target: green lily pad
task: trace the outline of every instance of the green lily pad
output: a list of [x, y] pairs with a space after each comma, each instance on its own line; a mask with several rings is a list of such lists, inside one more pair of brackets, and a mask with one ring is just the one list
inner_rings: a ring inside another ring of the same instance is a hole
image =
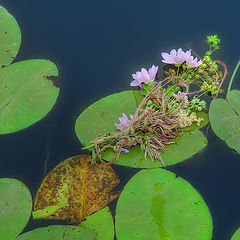
[[20, 46], [21, 40], [21, 33], [18, 25], [14, 17], [10, 14], [9, 14], [7, 10], [0, 6], [0, 68], [4, 66], [7, 66], [13, 61], [17, 54]]
[[239, 103], [240, 97], [240, 91], [238, 90], [233, 90], [229, 92], [227, 96], [228, 103], [230, 104], [235, 111], [238, 116], [240, 116], [240, 101]]
[[117, 204], [115, 221], [117, 240], [143, 240], [158, 240], [181, 240], [186, 239], [203, 240], [211, 240], [213, 227], [211, 215], [208, 208], [201, 196], [189, 183], [180, 177], [176, 178], [176, 175], [164, 169], [149, 169], [138, 172], [126, 185], [121, 193]]
[[86, 221], [82, 222], [79, 226], [93, 231], [96, 232], [97, 236], [96, 240], [113, 240], [114, 236], [114, 227], [113, 220], [109, 207], [105, 207], [105, 208], [91, 215], [86, 218]]
[[[111, 95], [101, 99], [88, 107], [88, 108], [81, 113], [76, 122], [75, 129], [77, 136], [83, 145], [87, 146], [91, 140], [95, 138], [100, 134], [110, 132], [114, 132], [118, 131], [114, 124], [119, 122], [118, 118], [121, 117], [123, 112], [128, 116], [135, 113], [136, 109], [135, 91], [125, 91]], [[166, 166], [178, 163], [198, 152], [208, 143], [202, 132], [194, 128], [187, 130], [179, 137], [175, 139], [176, 143], [167, 147], [162, 155], [162, 158]], [[153, 162], [150, 158], [144, 159], [144, 152], [140, 150], [139, 146], [134, 146], [129, 149], [131, 153], [127, 154], [121, 154], [119, 159], [115, 163], [115, 164], [140, 168], [153, 168], [162, 166], [160, 161]], [[102, 156], [104, 160], [108, 161], [112, 159], [114, 155], [113, 150], [107, 150]], [[206, 114], [202, 114], [206, 119]], [[190, 130], [194, 130], [195, 131], [187, 132]], [[207, 123], [207, 119], [203, 122]]]
[[239, 240], [240, 238], [240, 228], [238, 228], [236, 232], [235, 232], [231, 238], [231, 240]]
[[108, 132], [113, 132], [118, 131], [114, 124], [119, 122], [118, 118], [121, 117], [123, 112], [128, 116], [135, 113], [136, 109], [136, 104], [135, 97], [132, 91], [126, 91], [115, 94], [113, 94], [103, 98], [89, 106], [88, 108], [81, 113], [76, 122], [75, 128], [76, 134], [80, 141], [86, 147], [92, 139], [96, 138], [100, 134]]
[[0, 181], [0, 235], [0, 239], [11, 240], [15, 238], [23, 229], [26, 225], [29, 219], [31, 213], [32, 207], [32, 200], [31, 195], [27, 187], [21, 182], [15, 179], [1, 178]]
[[18, 62], [0, 70], [0, 97], [1, 95], [0, 104], [0, 134], [4, 134], [14, 132], [25, 128], [35, 123], [45, 116], [52, 108], [57, 98], [59, 91], [47, 77], [52, 76], [57, 76], [58, 72], [56, 67], [52, 62], [45, 60], [28, 60], [26, 61]]
[[52, 225], [54, 226], [49, 226], [36, 229], [25, 233], [16, 238], [16, 240], [56, 240], [60, 239], [65, 240], [94, 240], [96, 239], [96, 235], [93, 231], [76, 226], [68, 226]]
[[240, 115], [239, 117], [240, 111], [240, 91], [236, 90], [233, 90], [229, 92], [227, 96], [228, 96], [227, 101], [223, 99], [216, 99], [211, 102], [209, 112], [209, 116], [211, 125], [214, 132], [218, 137], [226, 142], [229, 147], [235, 150], [239, 153], [240, 153]]

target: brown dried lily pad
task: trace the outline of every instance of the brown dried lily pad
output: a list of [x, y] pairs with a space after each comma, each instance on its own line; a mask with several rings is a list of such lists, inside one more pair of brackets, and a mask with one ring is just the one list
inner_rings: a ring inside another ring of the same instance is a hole
[[119, 191], [112, 191], [119, 182], [119, 178], [118, 177], [110, 165], [103, 165], [99, 167], [95, 165], [91, 165], [91, 155], [80, 155], [68, 159], [58, 165], [46, 176], [38, 190], [35, 200], [34, 207], [33, 218], [37, 219], [41, 218], [58, 219], [66, 220], [78, 223], [82, 222], [86, 217], [103, 208], [113, 200], [119, 196]]

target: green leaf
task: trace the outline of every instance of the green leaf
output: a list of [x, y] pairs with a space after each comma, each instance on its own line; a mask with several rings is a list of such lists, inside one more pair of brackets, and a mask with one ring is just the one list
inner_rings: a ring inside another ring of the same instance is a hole
[[114, 226], [112, 216], [109, 207], [105, 207], [105, 208], [87, 217], [86, 221], [83, 222], [78, 226], [92, 230], [97, 233], [97, 237], [96, 240], [113, 240], [114, 236]]
[[7, 66], [13, 61], [17, 54], [20, 46], [21, 40], [21, 33], [18, 25], [16, 21], [13, 16], [8, 13], [7, 10], [0, 6], [0, 68], [4, 66]]
[[167, 239], [176, 240], [190, 239], [199, 240], [210, 240], [212, 236], [212, 219], [207, 206], [198, 192], [186, 181], [180, 177], [176, 178], [175, 174], [163, 169], [152, 169], [150, 170], [143, 170], [139, 172], [127, 183], [119, 197], [116, 210], [116, 235], [118, 240], [125, 240], [129, 239], [134, 240], [154, 240], [169, 240]]
[[211, 125], [214, 132], [217, 136], [226, 142], [229, 147], [235, 150], [239, 153], [240, 153], [240, 119], [239, 115], [240, 109], [240, 91], [236, 90], [233, 90], [228, 93], [228, 97], [227, 101], [223, 99], [216, 99], [211, 102], [209, 112], [209, 116]]
[[[105, 97], [94, 103], [81, 113], [76, 122], [75, 129], [77, 135], [82, 144], [86, 146], [88, 145], [90, 141], [97, 137], [101, 133], [114, 132], [118, 131], [114, 124], [119, 122], [118, 118], [121, 117], [123, 112], [128, 116], [135, 113], [136, 109], [136, 104], [134, 91], [125, 91]], [[180, 162], [196, 153], [206, 146], [207, 141], [203, 134], [198, 129], [191, 132], [184, 132], [183, 135], [175, 139], [176, 143], [168, 146], [162, 155], [162, 158], [166, 166]], [[153, 168], [162, 166], [160, 161], [153, 162], [149, 157], [145, 160], [143, 152], [138, 145], [130, 148], [129, 154], [121, 154], [119, 159], [115, 164], [140, 168]], [[109, 150], [103, 154], [103, 159], [108, 161], [112, 159], [114, 155], [113, 150]]]
[[28, 60], [26, 61], [18, 62], [0, 70], [0, 97], [1, 95], [0, 104], [0, 134], [4, 134], [14, 132], [25, 128], [35, 123], [45, 116], [52, 108], [57, 98], [59, 91], [47, 77], [52, 76], [57, 76], [58, 72], [56, 67], [52, 62], [45, 60]]
[[75, 129], [77, 136], [82, 144], [85, 146], [87, 146], [91, 140], [92, 140], [102, 133], [118, 131], [114, 124], [119, 122], [118, 118], [121, 117], [123, 112], [129, 117], [129, 114], [134, 114], [136, 110], [136, 106], [135, 97], [132, 91], [126, 91], [115, 94], [113, 94], [103, 98], [89, 106], [88, 108], [81, 113], [76, 122]]
[[240, 238], [240, 228], [238, 228], [236, 232], [235, 232], [231, 238], [231, 240], [239, 240]]
[[142, 91], [132, 91], [135, 97], [136, 106], [138, 106], [141, 102], [143, 100], [144, 96], [142, 93]]
[[21, 182], [15, 179], [1, 178], [0, 181], [0, 235], [0, 239], [9, 240], [14, 239], [23, 229], [27, 223], [29, 219], [31, 213], [32, 207], [32, 200], [31, 195], [27, 187]]
[[227, 100], [228, 102], [232, 107], [234, 109], [238, 116], [240, 116], [240, 91], [238, 90], [233, 90], [231, 91], [230, 91], [227, 97]]
[[93, 231], [76, 226], [68, 226], [52, 225], [54, 226], [49, 226], [36, 229], [25, 233], [16, 238], [16, 240], [56, 240], [60, 239], [65, 240], [94, 240], [96, 239], [96, 235]]

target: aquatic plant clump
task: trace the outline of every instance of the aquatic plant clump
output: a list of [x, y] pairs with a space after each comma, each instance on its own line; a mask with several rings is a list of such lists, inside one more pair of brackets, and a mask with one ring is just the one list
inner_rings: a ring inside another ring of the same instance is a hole
[[115, 155], [109, 163], [118, 160], [121, 153], [128, 154], [131, 146], [139, 145], [144, 154], [146, 160], [147, 156], [154, 161], [158, 160], [165, 166], [161, 156], [167, 146], [175, 143], [175, 138], [182, 135], [185, 127], [190, 127], [194, 122], [198, 127], [204, 119], [198, 116], [198, 113], [206, 109], [206, 103], [203, 97], [210, 94], [215, 99], [221, 91], [222, 84], [227, 74], [227, 69], [224, 63], [219, 60], [211, 60], [212, 53], [219, 48], [220, 41], [216, 35], [207, 37], [207, 41], [209, 48], [202, 59], [198, 56], [194, 58], [191, 54], [191, 49], [184, 52], [180, 47], [177, 51], [174, 49], [169, 53], [162, 53], [163, 62], [167, 64], [164, 68], [169, 69], [163, 73], [165, 77], [163, 80], [157, 79], [158, 67], [153, 65], [148, 71], [144, 68], [132, 75], [133, 79], [129, 86], [139, 86], [138, 93], [141, 99], [135, 113], [129, 117], [124, 112], [119, 119], [119, 123], [113, 123], [116, 127], [116, 132], [101, 134], [90, 142], [88, 146], [84, 147], [92, 150], [92, 158], [94, 163], [103, 162], [102, 153], [109, 149], [113, 149]]

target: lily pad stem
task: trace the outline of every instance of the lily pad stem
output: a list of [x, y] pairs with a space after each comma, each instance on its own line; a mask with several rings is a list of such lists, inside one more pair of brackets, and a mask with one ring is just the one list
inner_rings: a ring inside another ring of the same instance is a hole
[[239, 60], [235, 68], [230, 80], [227, 91], [226, 100], [228, 95], [228, 94], [231, 88], [232, 84], [233, 81], [237, 71], [240, 65], [240, 60]]

